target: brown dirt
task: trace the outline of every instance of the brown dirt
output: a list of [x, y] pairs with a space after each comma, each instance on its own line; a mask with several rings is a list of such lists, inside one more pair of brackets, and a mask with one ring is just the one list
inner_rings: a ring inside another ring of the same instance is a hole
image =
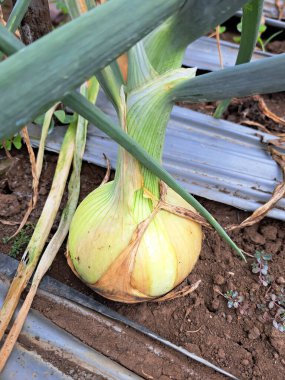
[[[247, 97], [242, 99], [233, 99], [224, 114], [223, 119], [236, 123], [239, 123], [244, 120], [257, 122], [263, 125], [270, 131], [274, 133], [285, 133], [285, 127], [271, 120], [261, 112], [257, 101], [251, 97]], [[263, 95], [262, 96], [268, 108], [274, 113], [285, 120], [285, 92], [279, 92], [279, 93]], [[198, 112], [204, 113], [209, 115], [213, 115], [217, 106], [217, 102], [210, 102], [206, 103], [196, 103], [194, 104], [180, 103], [178, 104]]]
[[46, 342], [42, 342], [38, 337], [32, 338], [22, 334], [19, 338], [19, 342], [25, 347], [29, 350], [36, 352], [43, 360], [51, 364], [65, 374], [74, 380], [78, 380], [82, 379], [87, 380], [106, 380], [107, 378], [87, 370], [86, 368], [82, 367], [80, 362], [77, 358], [70, 355], [66, 355], [66, 353], [58, 348], [54, 349], [53, 345]]
[[29, 5], [28, 9], [25, 15], [22, 20], [20, 28], [20, 32], [23, 43], [27, 45], [43, 36], [48, 33], [52, 30], [52, 25], [50, 17], [49, 6], [48, 2], [45, 0], [32, 0]]
[[[119, 322], [113, 321], [101, 315], [85, 309], [80, 309], [71, 302], [58, 297], [52, 296], [44, 291], [40, 291], [34, 302], [33, 307], [35, 308], [60, 327], [103, 354], [142, 377], [148, 379], [165, 380], [170, 378], [180, 380], [186, 380], [190, 378], [194, 380], [202, 380], [210, 378], [214, 380], [218, 380], [223, 378], [223, 376], [216, 374], [211, 370], [189, 360], [183, 356], [169, 349], [167, 349], [159, 343], [143, 335]], [[55, 365], [58, 366], [53, 357], [49, 356], [49, 360]], [[69, 368], [64, 368], [65, 373], [68, 373]]]
[[[231, 234], [236, 243], [247, 252], [253, 253], [257, 250], [264, 250], [274, 256], [268, 270], [274, 280], [270, 290], [259, 283], [258, 275], [251, 273], [252, 258], [243, 263], [216, 234], [206, 230], [201, 256], [192, 274], [183, 283], [193, 283], [201, 279], [201, 284], [195, 292], [187, 297], [162, 303], [153, 302], [134, 305], [126, 305], [108, 301], [95, 294], [75, 277], [65, 262], [63, 247], [48, 274], [95, 298], [124, 315], [146, 326], [174, 343], [200, 355], [242, 379], [278, 379], [285, 378], [285, 333], [280, 333], [273, 327], [270, 312], [265, 313], [258, 305], [263, 304], [268, 305], [268, 294], [273, 293], [278, 294], [284, 286], [285, 250], [284, 246], [285, 238], [284, 223], [267, 218], [257, 225]], [[9, 168], [0, 176], [0, 218], [12, 221], [20, 221], [24, 213], [31, 195], [31, 177], [29, 160], [24, 148], [19, 151], [13, 151], [12, 155], [17, 158]], [[51, 183], [57, 157], [55, 154], [46, 153], [41, 181], [38, 207], [32, 214], [29, 222], [36, 223]], [[241, 222], [248, 214], [234, 208], [204, 199], [199, 200], [208, 208], [222, 225]], [[245, 112], [247, 117], [252, 117], [255, 121], [266, 122], [272, 130], [279, 130], [280, 126], [270, 122], [258, 113], [255, 102], [247, 98], [242, 104], [233, 103], [227, 118], [239, 117]], [[92, 189], [99, 185], [106, 171], [85, 162], [83, 166], [82, 177], [81, 199], [85, 197]], [[145, 379], [184, 379], [174, 363], [168, 366], [164, 372], [158, 371], [157, 365], [150, 360], [147, 375], [135, 370]], [[120, 357], [120, 343], [114, 340], [115, 344], [110, 346], [107, 338], [99, 340], [100, 333], [94, 326], [94, 334], [99, 341], [102, 352], [112, 357]], [[239, 309], [229, 309], [225, 298], [216, 291], [223, 293], [229, 290], [236, 290], [245, 298]], [[50, 318], [61, 326], [63, 318], [66, 330], [74, 323], [70, 315], [70, 321], [57, 306], [47, 311]], [[14, 241], [4, 244], [1, 238], [11, 235], [17, 227], [1, 224], [0, 241], [0, 251], [9, 254]], [[275, 112], [284, 117], [285, 113], [280, 99], [284, 100], [284, 93], [266, 97], [271, 106], [276, 102]], [[138, 357], [144, 357], [144, 353], [137, 342], [128, 352], [135, 352]], [[135, 357], [124, 355], [124, 366], [132, 367]], [[208, 370], [201, 367], [201, 378], [222, 378], [218, 375], [209, 376]], [[59, 220], [59, 216], [53, 228], [53, 233]], [[0, 157], [5, 155], [1, 150]]]

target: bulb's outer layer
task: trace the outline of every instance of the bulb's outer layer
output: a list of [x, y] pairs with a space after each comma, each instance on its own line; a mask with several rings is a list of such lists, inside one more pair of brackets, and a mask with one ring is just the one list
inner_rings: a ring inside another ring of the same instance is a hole
[[76, 270], [81, 278], [86, 282], [92, 284], [98, 281], [129, 243], [136, 226], [128, 210], [128, 202], [118, 202], [114, 195], [113, 182], [109, 182], [90, 193], [78, 207], [71, 223], [68, 243], [68, 247], [71, 259]]
[[[74, 271], [86, 284], [105, 297], [122, 302], [139, 302], [158, 297], [168, 292], [181, 282], [192, 271], [201, 250], [202, 235], [201, 226], [195, 222], [163, 210], [156, 210], [155, 215], [150, 212], [149, 199], [141, 197], [140, 203], [137, 199], [133, 208], [129, 207], [129, 202], [120, 202], [114, 197], [113, 183], [109, 182], [92, 192], [81, 204], [76, 212], [71, 225], [68, 246], [68, 254]], [[168, 189], [165, 201], [171, 204], [193, 210], [179, 195]], [[137, 218], [139, 214], [150, 215], [143, 221], [138, 223]]]

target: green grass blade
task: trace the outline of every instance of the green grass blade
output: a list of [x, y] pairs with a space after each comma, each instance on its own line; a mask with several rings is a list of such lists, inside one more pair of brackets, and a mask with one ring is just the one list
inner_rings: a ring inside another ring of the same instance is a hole
[[31, 1], [32, 0], [17, 0], [17, 1], [10, 15], [6, 25], [7, 29], [13, 33], [16, 31], [20, 24], [28, 8]]
[[120, 128], [115, 124], [98, 108], [94, 106], [79, 94], [75, 92], [64, 97], [63, 102], [76, 112], [95, 125], [123, 147], [139, 161], [143, 165], [151, 171], [175, 191], [191, 205], [211, 224], [222, 238], [245, 260], [243, 253], [231, 239], [224, 230], [214, 218], [196, 199], [180, 186], [170, 174], [155, 160], [133, 139], [129, 136]]
[[[0, 139], [13, 134], [43, 111], [62, 98], [66, 92], [76, 88], [95, 73], [103, 68], [143, 37], [165, 19], [176, 11], [184, 4], [184, 0], [157, 0], [154, 7], [152, 1], [130, 0], [117, 0], [108, 2], [86, 13], [80, 17], [57, 29], [0, 63], [0, 92], [6, 95], [0, 97]], [[1, 42], [6, 29], [0, 26], [0, 49], [4, 49]], [[116, 21], [110, 28], [110, 20]]]
[[179, 12], [153, 32], [145, 40], [145, 45], [150, 62], [157, 72], [162, 73], [175, 68], [180, 68], [184, 53], [187, 45], [208, 32], [236, 13], [248, 0], [198, 0], [187, 0], [184, 6]]
[[[259, 28], [262, 15], [263, 5], [264, 0], [251, 0], [245, 5], [243, 9], [242, 28], [240, 45], [238, 55], [236, 61], [236, 65], [246, 63], [250, 61], [254, 50], [256, 45], [257, 40], [259, 33]], [[226, 99], [219, 104], [213, 116], [220, 119], [230, 103], [231, 99]]]
[[[284, 30], [281, 30], [273, 34], [267, 39], [265, 41], [263, 44], [264, 48], [265, 49], [268, 44], [275, 38], [282, 33], [284, 33]], [[260, 38], [262, 41], [261, 37]]]
[[203, 75], [184, 82], [176, 86], [172, 91], [172, 97], [173, 101], [196, 102], [203, 102], [221, 100], [234, 97], [239, 97], [248, 96], [256, 94], [280, 92], [285, 90], [285, 53], [280, 55], [253, 62], [240, 65]]

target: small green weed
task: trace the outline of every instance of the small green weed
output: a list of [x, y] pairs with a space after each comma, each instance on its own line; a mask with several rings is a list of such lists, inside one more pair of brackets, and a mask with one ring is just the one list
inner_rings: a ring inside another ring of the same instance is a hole
[[[72, 115], [68, 114], [63, 110], [58, 110], [56, 111], [55, 111], [51, 120], [50, 126], [49, 129], [49, 133], [51, 133], [52, 132], [54, 128], [56, 123], [59, 122], [62, 124], [69, 124], [75, 120], [75, 116], [73, 113]], [[35, 124], [42, 125], [44, 122], [45, 114], [41, 114], [43, 115], [38, 116], [34, 121]]]
[[[5, 140], [5, 147], [9, 152], [14, 146], [17, 149], [21, 149], [22, 145], [22, 139], [20, 133], [18, 133], [12, 137]], [[0, 140], [0, 148], [1, 150], [4, 146], [3, 147], [4, 142], [1, 142]]]
[[[256, 309], [262, 313], [262, 320], [265, 322], [271, 322], [274, 328], [281, 332], [285, 332], [285, 288], [279, 286], [274, 283], [274, 277], [268, 274], [269, 270], [269, 265], [272, 260], [272, 255], [263, 251], [256, 250], [253, 258], [255, 259], [251, 265], [251, 272], [259, 275], [259, 281], [263, 286], [268, 288], [263, 298], [265, 302], [256, 304]], [[227, 307], [230, 309], [239, 309], [239, 314], [244, 314], [246, 307], [246, 303], [243, 303], [245, 298], [236, 290], [229, 290], [224, 293], [220, 292], [217, 288], [215, 291], [227, 300]]]
[[240, 295], [239, 294], [237, 291], [230, 290], [223, 294], [223, 295], [225, 299], [227, 299], [228, 302], [227, 303], [228, 308], [239, 308], [244, 300], [244, 297]]
[[271, 282], [272, 284], [273, 278], [268, 273], [269, 267], [269, 263], [272, 259], [272, 255], [266, 253], [262, 251], [257, 250], [254, 255], [255, 262], [251, 263], [252, 269], [252, 273], [257, 274], [259, 274], [259, 279], [261, 283], [264, 286], [268, 286]]
[[[17, 259], [18, 255], [22, 255], [25, 249], [29, 242], [34, 229], [34, 227], [32, 224], [28, 224], [23, 228], [15, 238], [13, 238], [13, 242], [9, 253], [9, 257], [10, 256]], [[9, 240], [9, 236], [2, 239], [2, 240], [4, 244], [7, 244]]]
[[226, 32], [227, 28], [226, 30], [226, 26], [220, 25], [218, 31], [219, 29], [219, 33], [220, 35]]
[[227, 300], [227, 307], [231, 309], [231, 308], [238, 309], [242, 304], [244, 300], [244, 296], [240, 295], [238, 291], [234, 290], [229, 290], [224, 293], [220, 292], [218, 289], [215, 289], [215, 291]]
[[[259, 25], [259, 31], [257, 41], [257, 45], [259, 45], [264, 52], [266, 51], [266, 47], [268, 44], [270, 42], [277, 36], [283, 32], [284, 31], [279, 31], [273, 34], [268, 38], [266, 40], [262, 39], [262, 34], [267, 30], [267, 26], [263, 23]], [[242, 21], [237, 24], [237, 28], [238, 32], [242, 33]], [[234, 42], [239, 43], [241, 39], [241, 37], [239, 36], [237, 36], [233, 38]]]
[[274, 293], [270, 294], [270, 301], [268, 305], [269, 310], [274, 310], [274, 314], [273, 325], [275, 328], [281, 332], [285, 332], [285, 289], [281, 288], [278, 294]]

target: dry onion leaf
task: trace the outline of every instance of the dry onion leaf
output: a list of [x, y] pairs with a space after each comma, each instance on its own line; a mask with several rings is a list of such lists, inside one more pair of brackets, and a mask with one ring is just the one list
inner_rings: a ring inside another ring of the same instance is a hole
[[[254, 211], [252, 215], [247, 218], [241, 223], [237, 225], [228, 226], [227, 230], [229, 231], [246, 227], [256, 224], [264, 218], [272, 208], [274, 208], [277, 202], [281, 200], [285, 195], [285, 156], [271, 146], [268, 149], [272, 157], [277, 163], [281, 168], [283, 177], [283, 181], [276, 186], [269, 201]], [[276, 140], [272, 140], [270, 143], [275, 145]]]

